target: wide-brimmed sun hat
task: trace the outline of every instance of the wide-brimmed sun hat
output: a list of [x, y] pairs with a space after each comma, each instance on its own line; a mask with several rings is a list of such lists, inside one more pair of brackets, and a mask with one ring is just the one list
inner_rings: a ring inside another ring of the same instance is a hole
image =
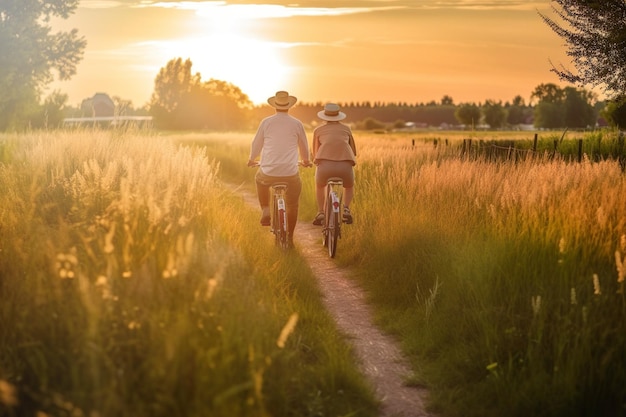
[[342, 120], [346, 118], [346, 114], [340, 111], [340, 106], [334, 103], [327, 103], [322, 111], [318, 112], [317, 115], [320, 119], [328, 121], [338, 121]]
[[297, 101], [297, 98], [293, 96], [290, 96], [288, 92], [284, 91], [279, 91], [272, 97], [268, 98], [268, 103], [273, 107], [277, 109], [288, 109], [294, 105]]

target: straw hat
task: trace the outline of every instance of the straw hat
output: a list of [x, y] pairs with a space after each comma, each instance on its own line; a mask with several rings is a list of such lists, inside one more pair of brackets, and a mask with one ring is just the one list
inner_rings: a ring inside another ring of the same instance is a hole
[[294, 105], [297, 101], [297, 98], [289, 95], [287, 91], [279, 91], [272, 97], [268, 98], [268, 103], [273, 107], [277, 109], [288, 109]]
[[339, 105], [332, 103], [328, 103], [324, 106], [324, 110], [317, 113], [317, 115], [320, 119], [328, 121], [338, 121], [342, 120], [346, 118], [346, 114], [340, 111]]

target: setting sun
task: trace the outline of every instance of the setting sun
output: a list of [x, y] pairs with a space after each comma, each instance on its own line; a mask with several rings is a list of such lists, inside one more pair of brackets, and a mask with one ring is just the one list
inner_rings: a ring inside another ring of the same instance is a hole
[[267, 98], [276, 91], [284, 88], [290, 77], [290, 70], [280, 53], [285, 44], [264, 39], [251, 31], [250, 27], [260, 18], [283, 17], [286, 13], [283, 6], [261, 5], [231, 5], [227, 7], [221, 2], [183, 2], [179, 3], [168, 3], [169, 7], [193, 12], [194, 16], [189, 18], [187, 24], [189, 31], [184, 38], [167, 40], [159, 43], [160, 61], [165, 62], [176, 57], [192, 60], [194, 73], [199, 71], [203, 80], [216, 79], [232, 83], [241, 89], [256, 104], [265, 103]]
[[256, 104], [265, 103], [267, 98], [276, 91], [282, 89], [284, 84], [289, 79], [289, 67], [282, 61], [279, 48], [269, 42], [242, 37], [230, 34], [219, 34], [204, 38], [182, 40], [173, 44], [173, 50], [163, 57], [164, 61], [174, 53], [183, 54], [182, 58], [190, 58], [193, 63], [194, 72], [200, 72], [204, 82], [210, 78], [227, 81], [239, 87]]

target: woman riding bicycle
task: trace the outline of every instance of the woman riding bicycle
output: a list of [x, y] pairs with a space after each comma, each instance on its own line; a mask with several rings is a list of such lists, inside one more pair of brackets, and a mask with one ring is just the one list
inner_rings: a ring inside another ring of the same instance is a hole
[[286, 91], [279, 91], [267, 100], [270, 105], [275, 108], [276, 113], [262, 120], [251, 144], [248, 166], [255, 166], [257, 157], [261, 156], [260, 167], [255, 176], [258, 200], [262, 210], [261, 225], [270, 226], [270, 194], [269, 189], [272, 183], [285, 181], [288, 185], [286, 193], [289, 238], [293, 239], [294, 230], [297, 222], [299, 201], [301, 190], [301, 181], [298, 168], [298, 160], [300, 154], [303, 166], [311, 166], [309, 155], [308, 143], [305, 131], [301, 121], [288, 114], [288, 110], [296, 103], [297, 98], [289, 95]]
[[318, 212], [313, 222], [314, 226], [324, 224], [324, 216], [325, 188], [327, 181], [330, 177], [338, 177], [342, 179], [344, 190], [343, 202], [344, 206], [343, 221], [348, 224], [352, 223], [353, 219], [349, 208], [354, 194], [354, 172], [353, 168], [356, 163], [356, 146], [350, 127], [340, 122], [346, 118], [346, 114], [340, 110], [340, 106], [334, 103], [327, 103], [322, 110], [316, 115], [327, 123], [317, 127], [313, 133], [312, 155], [313, 161], [316, 166], [315, 180], [316, 186], [316, 197], [318, 208]]

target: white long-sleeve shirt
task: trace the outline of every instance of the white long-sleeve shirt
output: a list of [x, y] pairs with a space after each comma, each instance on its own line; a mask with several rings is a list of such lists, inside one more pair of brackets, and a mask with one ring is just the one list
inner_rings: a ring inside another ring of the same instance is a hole
[[298, 173], [298, 166], [299, 154], [304, 161], [310, 159], [307, 139], [303, 124], [299, 120], [285, 112], [275, 112], [277, 113], [262, 120], [251, 145], [249, 160], [254, 160], [261, 155], [260, 168], [263, 173], [269, 176], [291, 176]]

